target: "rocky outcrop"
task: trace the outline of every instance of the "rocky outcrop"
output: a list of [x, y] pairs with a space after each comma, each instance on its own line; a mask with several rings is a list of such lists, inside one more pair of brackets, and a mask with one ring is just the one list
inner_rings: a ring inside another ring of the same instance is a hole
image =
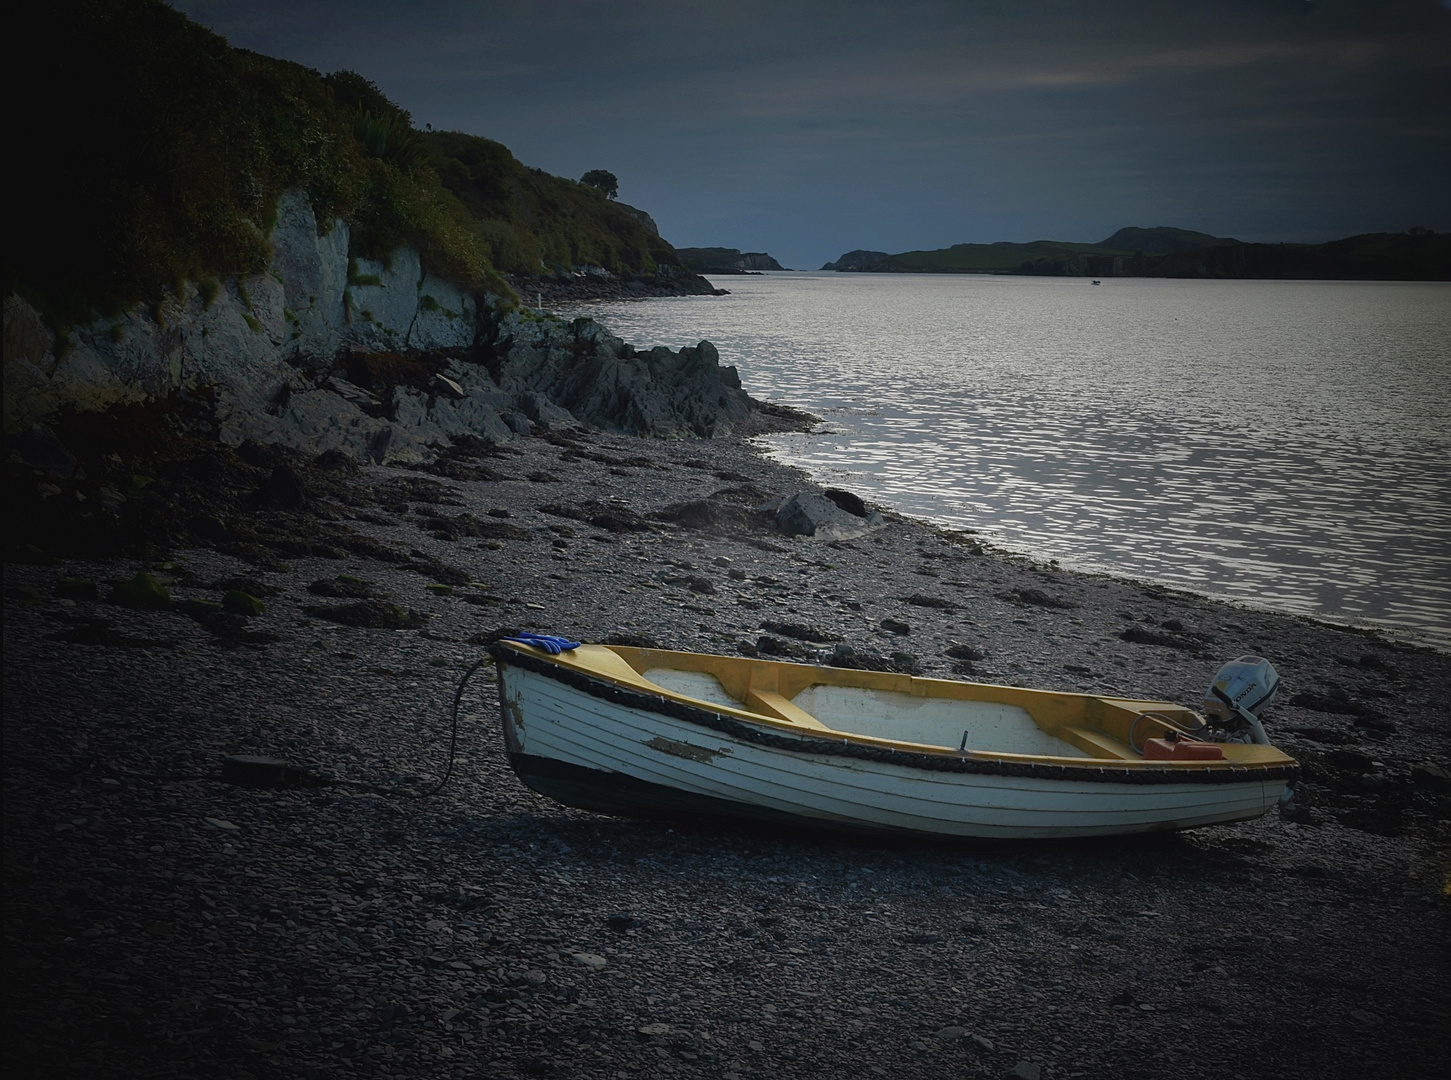
[[221, 284], [190, 284], [158, 304], [76, 326], [60, 338], [20, 295], [5, 298], [5, 432], [17, 438], [62, 411], [82, 412], [176, 396], [209, 402], [221, 442], [236, 446], [249, 439], [315, 452], [337, 449], [363, 460], [419, 461], [465, 434], [496, 442], [546, 429], [588, 424], [646, 435], [678, 437], [726, 435], [756, 406], [708, 342], [674, 351], [662, 347], [639, 353], [590, 320], [567, 322], [479, 297], [423, 270], [418, 251], [404, 246], [383, 261], [349, 256], [349, 228], [340, 219], [321, 231], [305, 194], [295, 191], [283, 196], [272, 237], [273, 259], [268, 273]]
[[640, 434], [670, 437], [710, 437], [731, 434], [755, 405], [743, 390], [735, 367], [721, 367], [717, 350], [709, 341], [675, 351], [662, 347], [639, 353], [592, 320], [580, 319], [567, 323], [514, 311], [500, 320], [495, 345], [505, 358], [499, 369], [499, 386], [506, 391], [541, 393], [587, 424]]

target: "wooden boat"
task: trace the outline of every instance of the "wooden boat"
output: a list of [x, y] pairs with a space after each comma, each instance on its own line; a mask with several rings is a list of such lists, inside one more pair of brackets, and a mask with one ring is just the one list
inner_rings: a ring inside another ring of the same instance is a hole
[[717, 815], [844, 830], [970, 838], [1081, 837], [1182, 829], [1254, 818], [1273, 808], [1297, 773], [1295, 761], [1270, 745], [1198, 742], [1174, 736], [1199, 720], [1193, 712], [1173, 704], [674, 651], [586, 645], [555, 655], [519, 642], [500, 641], [489, 649], [498, 666], [504, 736], [511, 765], [527, 787], [567, 805], [605, 813], [652, 816]]

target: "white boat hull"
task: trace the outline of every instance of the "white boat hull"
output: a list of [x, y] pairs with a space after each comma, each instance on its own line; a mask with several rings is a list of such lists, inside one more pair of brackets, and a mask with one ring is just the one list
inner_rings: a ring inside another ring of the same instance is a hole
[[1059, 775], [953, 771], [892, 763], [892, 755], [850, 756], [824, 746], [821, 738], [772, 736], [765, 743], [661, 711], [621, 702], [544, 674], [500, 661], [500, 679], [506, 741], [513, 767], [528, 786], [563, 803], [605, 812], [633, 814], [719, 814], [846, 830], [968, 838], [1020, 839], [1101, 836], [1175, 830], [1255, 818], [1272, 808], [1284, 789], [1284, 778], [1251, 773], [1210, 783], [1187, 775], [1184, 782], [1145, 782], [1146, 777], [1094, 770], [1094, 779], [1075, 779], [1084, 769], [1058, 770]]

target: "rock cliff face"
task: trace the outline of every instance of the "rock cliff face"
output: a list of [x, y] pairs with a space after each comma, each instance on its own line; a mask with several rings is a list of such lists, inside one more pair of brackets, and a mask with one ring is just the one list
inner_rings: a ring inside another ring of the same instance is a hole
[[738, 263], [739, 268], [746, 272], [779, 271], [788, 270], [775, 259], [767, 253], [744, 253]]
[[[340, 219], [321, 232], [304, 192], [285, 193], [271, 238], [274, 253], [268, 272], [210, 289], [190, 284], [161, 303], [79, 325], [60, 340], [22, 297], [7, 296], [4, 307], [4, 432], [13, 438], [63, 411], [84, 412], [171, 396], [210, 401], [219, 439], [234, 446], [249, 438], [319, 452], [336, 448], [374, 462], [419, 460], [464, 434], [500, 441], [532, 430], [584, 423], [654, 436], [707, 436], [727, 433], [753, 408], [733, 368], [721, 368], [712, 345], [639, 353], [595, 324], [507, 310], [494, 298], [474, 296], [422, 270], [417, 250], [401, 247], [386, 261], [349, 258], [349, 228]], [[357, 371], [407, 373], [359, 386]]]

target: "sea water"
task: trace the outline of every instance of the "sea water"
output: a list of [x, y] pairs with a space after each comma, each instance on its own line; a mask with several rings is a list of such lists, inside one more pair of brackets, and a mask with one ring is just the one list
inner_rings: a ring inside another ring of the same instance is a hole
[[1443, 648], [1451, 644], [1451, 284], [1108, 279], [794, 273], [721, 278], [731, 295], [581, 304], [557, 312], [594, 317], [638, 348], [712, 341], [755, 396], [805, 409], [826, 421], [816, 432], [765, 438], [775, 457], [893, 509], [978, 534], [1002, 547], [1074, 568], [1137, 578], [1270, 609], [1359, 624], [1379, 624]]

